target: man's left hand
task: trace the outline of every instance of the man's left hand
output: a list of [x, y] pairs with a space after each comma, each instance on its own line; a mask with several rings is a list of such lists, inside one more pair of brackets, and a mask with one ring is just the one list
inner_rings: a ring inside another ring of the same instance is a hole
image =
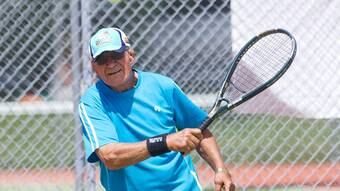
[[235, 186], [233, 182], [232, 181], [231, 175], [229, 174], [228, 170], [224, 169], [221, 171], [219, 171], [215, 172], [215, 181], [214, 179], [215, 185], [215, 191], [235, 191]]

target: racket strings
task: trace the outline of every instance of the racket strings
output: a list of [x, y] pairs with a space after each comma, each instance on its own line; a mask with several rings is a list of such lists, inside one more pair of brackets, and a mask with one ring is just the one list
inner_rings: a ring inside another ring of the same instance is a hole
[[246, 93], [240, 89], [236, 88], [238, 87], [234, 85], [233, 82], [230, 82], [230, 83], [226, 90], [225, 91], [226, 93], [224, 95], [224, 99], [228, 100], [228, 102], [231, 102], [238, 98], [243, 94]]
[[[245, 58], [249, 60], [252, 59], [255, 61], [253, 62], [257, 64], [255, 65], [257, 69], [263, 71], [263, 73], [273, 72], [273, 67], [269, 67], [272, 65], [264, 65], [260, 63], [267, 62], [268, 62], [267, 58], [266, 57], [262, 57], [256, 56], [252, 58]], [[272, 53], [272, 55], [271, 55], [273, 60], [271, 60], [271, 62], [273, 65], [281, 63], [279, 57], [278, 59], [276, 54], [275, 56], [276, 53]], [[261, 55], [265, 54], [269, 54], [271, 53], [265, 52], [263, 52], [268, 50], [264, 50], [261, 54]], [[259, 49], [258, 47], [254, 47], [254, 49]], [[262, 50], [253, 50], [259, 52]]]
[[[277, 41], [273, 41], [277, 43], [269, 43], [265, 44], [267, 42], [263, 42], [265, 47], [267, 44], [267, 48], [263, 49], [264, 54], [272, 55], [271, 56], [270, 58], [273, 59], [271, 63], [280, 65], [280, 66], [284, 64], [288, 57], [289, 60], [290, 51], [292, 48], [289, 38], [281, 38]], [[264, 47], [260, 45], [259, 46], [255, 46], [255, 48], [259, 49], [260, 47]], [[265, 57], [268, 58], [270, 57]], [[268, 65], [263, 65], [266, 66]]]
[[293, 49], [290, 37], [284, 34], [276, 33], [278, 34], [272, 34], [265, 37], [256, 42], [252, 47], [250, 47], [240, 60], [232, 76], [231, 81], [231, 85], [227, 88], [228, 94], [228, 100], [232, 100], [238, 98], [243, 94], [252, 90], [274, 77], [282, 68], [290, 58], [292, 48]]
[[[285, 39], [281, 38], [277, 41], [274, 41], [274, 43], [268, 42], [268, 39], [263, 39], [263, 42], [258, 42], [263, 44], [258, 44], [254, 46], [252, 51], [253, 51], [257, 54], [251, 54], [253, 55], [257, 55], [255, 56], [250, 57], [250, 53], [246, 55], [249, 57], [244, 59], [250, 60], [254, 59], [254, 68], [258, 70], [262, 73], [267, 73], [276, 72], [278, 68], [282, 67], [284, 64], [289, 58], [290, 50], [291, 50], [290, 39], [286, 38]], [[262, 64], [264, 63], [270, 63], [268, 64]], [[262, 48], [265, 47], [267, 48]]]

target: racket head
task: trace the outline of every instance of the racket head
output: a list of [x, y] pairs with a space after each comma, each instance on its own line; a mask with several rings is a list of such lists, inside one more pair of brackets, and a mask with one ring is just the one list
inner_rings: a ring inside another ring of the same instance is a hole
[[242, 48], [233, 60], [230, 69], [225, 78], [217, 99], [217, 106], [221, 105], [224, 100], [227, 104], [217, 109], [215, 108], [215, 114], [220, 114], [232, 109], [250, 99], [270, 86], [280, 78], [287, 70], [291, 64], [296, 54], [297, 47], [295, 38], [287, 31], [283, 29], [271, 29], [273, 30], [266, 31], [254, 37], [246, 44]]

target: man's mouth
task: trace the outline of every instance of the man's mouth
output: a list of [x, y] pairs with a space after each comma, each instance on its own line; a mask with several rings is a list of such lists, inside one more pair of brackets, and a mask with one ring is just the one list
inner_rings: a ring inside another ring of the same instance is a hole
[[114, 75], [120, 72], [121, 70], [121, 69], [117, 71], [113, 71], [106, 73], [111, 76], [112, 75]]

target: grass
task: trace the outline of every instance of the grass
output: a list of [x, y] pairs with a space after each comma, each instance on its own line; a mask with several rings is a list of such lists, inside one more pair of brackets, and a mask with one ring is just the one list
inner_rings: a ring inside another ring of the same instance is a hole
[[[307, 119], [284, 117], [276, 117], [268, 115], [237, 115], [231, 113], [217, 120], [211, 129], [217, 139], [220, 146], [226, 162], [235, 164], [252, 163], [279, 163], [312, 162], [320, 162], [332, 160], [332, 154], [334, 150], [334, 143], [338, 143], [340, 138], [338, 135], [337, 128], [340, 124], [340, 119]], [[75, 120], [72, 114], [50, 114], [48, 115], [22, 115], [0, 116], [0, 170], [11, 169], [9, 170], [23, 169], [73, 168], [75, 159], [75, 134], [81, 127], [75, 127]], [[1, 185], [0, 190], [73, 190], [73, 185], [58, 185], [58, 187], [43, 184], [41, 185]], [[289, 188], [282, 188], [278, 187], [269, 189], [263, 188], [259, 189], [251, 188], [241, 189], [246, 191], [259, 190], [261, 191], [272, 190], [278, 191], [285, 190], [293, 191], [302, 189], [293, 187]], [[195, 161], [201, 160], [196, 153], [193, 157]], [[211, 188], [206, 188], [205, 191], [214, 190]]]
[[[277, 117], [266, 115], [236, 115], [230, 114], [222, 118], [215, 123], [212, 130], [217, 138], [225, 159], [230, 163], [245, 163], [260, 162], [273, 163], [296, 162], [316, 161], [318, 162], [331, 159], [332, 155], [329, 155], [332, 151], [334, 143], [339, 142], [339, 136], [336, 136], [335, 130], [339, 124], [339, 120], [323, 119], [304, 119], [284, 117]], [[0, 126], [1, 130], [0, 135], [0, 154], [1, 158], [0, 165], [0, 169], [39, 168], [54, 168], [73, 167], [75, 156], [75, 133], [80, 127], [75, 127], [73, 115], [67, 114], [54, 115], [42, 115], [0, 116]], [[198, 155], [193, 155], [194, 160], [199, 160]]]
[[74, 185], [65, 185], [59, 186], [61, 185], [55, 186], [57, 185], [51, 185], [41, 184], [39, 185], [14, 185], [8, 186], [0, 185], [0, 190], [3, 191], [40, 191], [61, 191], [59, 190], [65, 191], [69, 190], [70, 191], [75, 190], [74, 187]]
[[56, 168], [69, 167], [73, 166], [75, 149], [75, 129], [73, 116], [66, 114], [58, 115], [52, 114], [54, 115], [33, 115], [35, 116], [26, 115], [14, 116], [16, 115], [6, 116], [0, 116], [0, 126], [1, 130], [0, 137], [1, 140], [0, 145], [0, 157], [1, 155], [0, 169], [29, 168]]
[[[211, 129], [216, 138], [218, 143], [227, 162], [235, 164], [250, 163], [277, 163], [314, 162], [319, 162], [332, 159], [334, 151], [334, 143], [340, 142], [340, 137], [337, 135], [336, 130], [340, 123], [339, 119], [306, 119], [286, 117], [277, 117], [269, 115], [237, 115], [230, 113], [228, 115], [217, 120]], [[196, 155], [194, 160], [198, 160]]]
[[[237, 189], [237, 191], [242, 191], [240, 190], [245, 191], [302, 191], [313, 190], [313, 188], [307, 188], [309, 187], [304, 188], [300, 187], [276, 187], [274, 188], [251, 188], [241, 189]], [[204, 191], [214, 191], [214, 189], [212, 188], [208, 188], [204, 189]], [[327, 190], [326, 187], [325, 190]]]

